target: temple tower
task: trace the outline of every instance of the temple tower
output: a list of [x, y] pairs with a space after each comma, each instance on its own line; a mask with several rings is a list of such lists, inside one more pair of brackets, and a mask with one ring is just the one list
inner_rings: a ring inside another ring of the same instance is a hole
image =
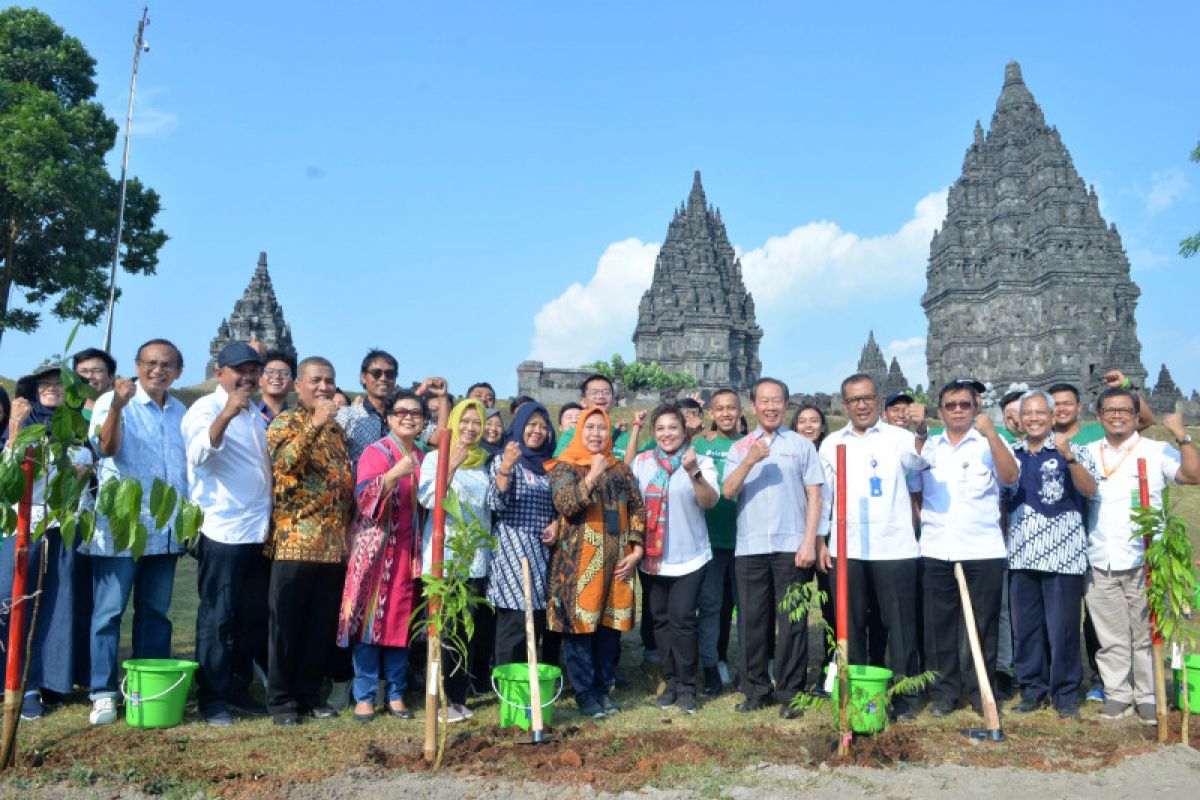
[[267, 254], [261, 251], [257, 267], [242, 297], [237, 301], [229, 318], [222, 320], [217, 333], [210, 346], [210, 359], [206, 372], [206, 378], [212, 378], [215, 373], [215, 358], [228, 343], [236, 341], [250, 342], [253, 338], [263, 342], [267, 348], [284, 350], [294, 357], [296, 353], [290, 329], [283, 316], [283, 311], [277, 300], [267, 266]]

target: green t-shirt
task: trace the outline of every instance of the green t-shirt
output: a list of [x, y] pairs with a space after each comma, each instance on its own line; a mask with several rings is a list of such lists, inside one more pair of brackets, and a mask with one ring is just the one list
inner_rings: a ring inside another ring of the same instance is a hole
[[1080, 429], [1075, 436], [1071, 437], [1071, 443], [1083, 446], [1098, 441], [1104, 437], [1105, 433], [1102, 425], [1098, 422], [1093, 421], [1082, 423]]
[[[737, 503], [721, 496], [714, 508], [704, 511], [711, 545], [714, 548], [731, 550], [736, 548], [737, 521]], [[693, 441], [692, 446], [698, 456], [706, 456], [713, 461], [716, 468], [719, 483], [716, 488], [720, 496], [728, 451], [737, 440], [718, 435], [711, 442], [702, 436]]]

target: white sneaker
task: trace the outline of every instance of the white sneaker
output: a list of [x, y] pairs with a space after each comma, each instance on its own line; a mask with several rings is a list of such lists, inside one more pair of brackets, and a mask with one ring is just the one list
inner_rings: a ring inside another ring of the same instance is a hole
[[718, 669], [722, 683], [725, 685], [731, 685], [732, 681], [727, 663], [723, 661], [718, 663]]
[[466, 711], [465, 707], [457, 704], [449, 704], [446, 708], [446, 723], [451, 724], [468, 721], [469, 717], [464, 713]]
[[118, 714], [115, 697], [107, 696], [98, 698], [93, 702], [93, 706], [89, 716], [90, 723], [94, 725], [102, 725], [109, 724], [116, 721]]
[[350, 703], [350, 695], [351, 681], [342, 681], [340, 682], [332, 682], [327, 696], [326, 703], [328, 706], [336, 710], [342, 710], [347, 708]]

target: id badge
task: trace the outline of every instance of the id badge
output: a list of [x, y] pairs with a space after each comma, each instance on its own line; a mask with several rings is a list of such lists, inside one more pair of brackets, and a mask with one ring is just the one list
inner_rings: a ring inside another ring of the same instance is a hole
[[873, 475], [870, 479], [870, 497], [880, 497], [883, 495], [881, 478]]
[[611, 535], [616, 535], [620, 533], [620, 517], [619, 512], [615, 509], [604, 509], [604, 521], [605, 533]]

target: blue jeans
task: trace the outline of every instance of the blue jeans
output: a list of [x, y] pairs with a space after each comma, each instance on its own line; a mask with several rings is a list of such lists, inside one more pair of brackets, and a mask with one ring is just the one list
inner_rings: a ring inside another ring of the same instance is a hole
[[725, 654], [720, 646], [723, 639], [727, 645], [731, 615], [723, 617], [722, 608], [727, 587], [733, 586], [732, 596], [736, 598], [736, 583], [734, 575], [734, 551], [730, 549], [712, 548], [712, 557], [702, 583], [698, 600], [697, 629], [700, 664], [705, 668], [716, 667]]
[[577, 703], [581, 706], [590, 701], [600, 702], [608, 693], [608, 687], [613, 683], [615, 663], [620, 646], [620, 632], [600, 625], [594, 633], [586, 634], [563, 633], [563, 648], [568, 676], [575, 691]]
[[355, 675], [353, 680], [352, 691], [355, 702], [375, 702], [381, 668], [387, 689], [387, 698], [389, 702], [403, 700], [406, 687], [406, 673], [409, 657], [408, 647], [390, 647], [354, 642], [352, 646], [352, 661]]
[[171, 658], [172, 624], [168, 616], [178, 555], [163, 554], [134, 558], [118, 556], [92, 558], [93, 611], [91, 625], [91, 699], [115, 695], [118, 688], [118, 658], [122, 616], [132, 592], [134, 598], [133, 639], [132, 658]]

